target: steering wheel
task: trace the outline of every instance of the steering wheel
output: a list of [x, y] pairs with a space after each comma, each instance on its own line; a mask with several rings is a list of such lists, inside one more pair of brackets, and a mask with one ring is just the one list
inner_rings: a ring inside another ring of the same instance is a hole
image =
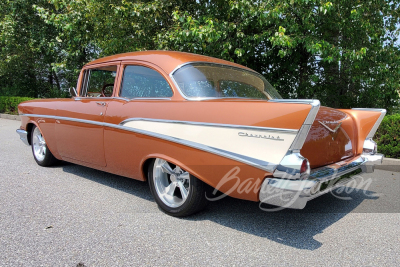
[[106, 87], [113, 86], [115, 85], [113, 84], [105, 84], [102, 88], [101, 93], [102, 97], [110, 97], [112, 94], [112, 89], [111, 92], [107, 92], [105, 91]]

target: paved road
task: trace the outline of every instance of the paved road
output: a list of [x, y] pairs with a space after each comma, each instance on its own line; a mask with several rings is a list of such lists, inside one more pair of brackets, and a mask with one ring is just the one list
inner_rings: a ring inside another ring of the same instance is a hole
[[[87, 266], [129, 266], [144, 265], [169, 266], [182, 265], [239, 266], [279, 265], [296, 266], [312, 265], [349, 266], [357, 265], [382, 266], [400, 266], [400, 173], [377, 170], [373, 175], [363, 175], [364, 182], [370, 178], [371, 184], [365, 191], [346, 188], [350, 194], [337, 192], [338, 197], [351, 197], [353, 200], [344, 200], [328, 194], [310, 202], [306, 209], [298, 211], [288, 210], [271, 213], [260, 210], [257, 203], [227, 198], [210, 204], [206, 211], [189, 218], [179, 219], [168, 216], [158, 210], [145, 183], [67, 163], [51, 168], [40, 168], [33, 160], [30, 149], [19, 141], [15, 131], [20, 122], [0, 119], [0, 266], [75, 266], [80, 262]], [[365, 184], [358, 187], [366, 188]]]

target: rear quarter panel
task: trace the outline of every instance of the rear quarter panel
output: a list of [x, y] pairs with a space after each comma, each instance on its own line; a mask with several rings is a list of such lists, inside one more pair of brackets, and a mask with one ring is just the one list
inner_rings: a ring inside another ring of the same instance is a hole
[[[211, 186], [233, 197], [250, 200], [258, 201], [258, 194], [261, 183], [265, 177], [271, 175], [271, 173], [253, 166], [197, 149], [180, 144], [141, 134], [129, 132], [123, 130], [106, 127], [105, 132], [105, 151], [108, 171], [121, 175], [141, 180], [147, 180], [146, 171], [142, 168], [145, 161], [150, 158], [159, 157], [169, 161], [180, 166]], [[126, 101], [122, 100], [113, 100], [108, 107], [105, 122], [117, 125], [126, 119], [135, 118], [143, 118], [225, 124], [292, 129], [297, 130], [301, 127], [310, 110], [310, 105], [302, 104], [286, 104], [263, 101], [237, 101], [233, 100], [205, 101], [143, 100]], [[239, 167], [239, 173], [221, 186], [220, 181], [230, 173], [235, 167]], [[239, 145], [232, 142], [232, 146]], [[231, 191], [235, 186], [237, 190]], [[265, 151], [266, 154], [272, 151]]]

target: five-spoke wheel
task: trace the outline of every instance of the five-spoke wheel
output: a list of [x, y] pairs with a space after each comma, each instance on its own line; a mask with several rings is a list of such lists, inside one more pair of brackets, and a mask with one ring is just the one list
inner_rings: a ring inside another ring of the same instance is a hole
[[40, 161], [43, 161], [45, 157], [47, 148], [46, 143], [43, 137], [41, 132], [40, 132], [39, 128], [35, 127], [35, 128], [32, 135], [32, 147], [35, 158]]
[[148, 179], [151, 191], [158, 205], [164, 212], [177, 217], [187, 216], [196, 212], [204, 208], [207, 202], [205, 195], [206, 186], [202, 181], [191, 175], [186, 171], [177, 166], [170, 163], [165, 160], [158, 158], [153, 160], [149, 167]]
[[53, 155], [48, 148], [46, 144], [46, 142], [39, 128], [35, 126], [33, 126], [31, 136], [31, 143], [33, 155], [36, 162], [41, 166], [50, 166], [54, 164], [57, 160]]
[[157, 194], [164, 203], [168, 206], [173, 208], [181, 206], [187, 199], [190, 188], [190, 177], [189, 173], [182, 170], [179, 166], [175, 166], [173, 170], [168, 162], [162, 159], [156, 159], [154, 164], [153, 171], [153, 177], [155, 189]]

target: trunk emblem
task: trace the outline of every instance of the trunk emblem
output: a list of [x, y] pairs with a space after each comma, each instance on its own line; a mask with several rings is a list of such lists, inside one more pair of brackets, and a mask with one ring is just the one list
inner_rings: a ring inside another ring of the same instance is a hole
[[323, 126], [329, 131], [332, 133], [336, 133], [337, 131], [340, 127], [342, 123], [341, 121], [334, 129], [332, 129], [328, 126], [325, 124], [326, 123], [328, 123], [326, 122], [324, 123], [324, 122], [319, 121], [319, 123]]

